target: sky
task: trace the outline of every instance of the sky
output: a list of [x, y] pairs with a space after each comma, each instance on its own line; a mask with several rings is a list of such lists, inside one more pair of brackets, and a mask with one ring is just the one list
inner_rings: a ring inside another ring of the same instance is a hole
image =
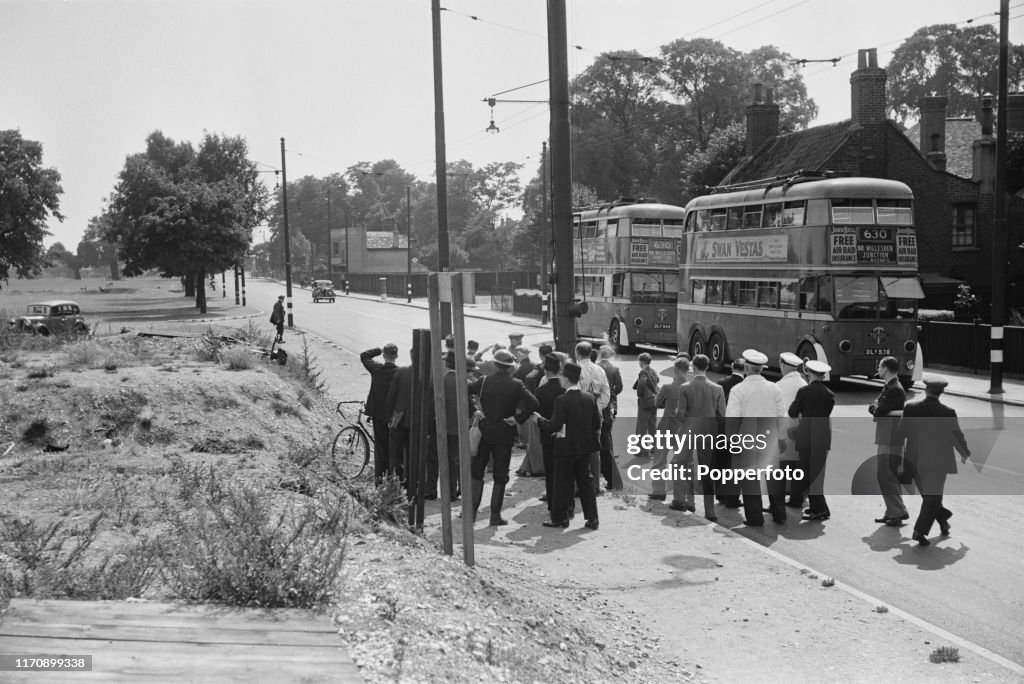
[[[174, 139], [198, 143], [205, 132], [244, 136], [270, 187], [281, 162], [281, 137], [286, 139], [288, 179], [341, 173], [356, 163], [392, 159], [421, 180], [432, 180], [434, 168], [434, 98], [430, 0], [0, 0], [0, 129], [19, 129], [24, 137], [43, 143], [44, 164], [62, 173], [61, 223], [51, 219], [47, 246], [58, 240], [74, 251], [90, 218], [100, 214], [127, 156], [144, 150], [145, 137], [155, 129]], [[849, 74], [856, 68], [856, 50], [876, 47], [883, 67], [896, 47], [920, 27], [935, 23], [996, 22], [999, 0], [731, 0], [723, 3], [682, 0], [566, 0], [570, 78], [586, 69], [601, 52], [632, 49], [656, 57], [661, 46], [680, 38], [709, 37], [744, 52], [769, 43], [802, 60], [842, 58], [838, 65], [810, 64], [803, 69], [808, 92], [821, 109], [815, 125], [850, 118]], [[464, 159], [479, 167], [494, 161], [524, 163], [524, 181], [534, 174], [549, 121], [546, 103], [499, 103], [493, 111], [498, 134], [484, 132], [491, 120], [485, 97], [547, 79], [546, 2], [539, 0], [442, 0], [441, 20], [445, 129], [448, 162]], [[1024, 2], [1011, 0], [1010, 42], [1024, 42]], [[500, 95], [506, 99], [547, 100], [547, 82]]]

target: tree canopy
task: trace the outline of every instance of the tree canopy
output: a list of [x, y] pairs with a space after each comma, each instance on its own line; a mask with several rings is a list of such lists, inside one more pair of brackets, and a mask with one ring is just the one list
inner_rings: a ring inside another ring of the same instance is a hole
[[0, 279], [6, 283], [12, 270], [21, 278], [38, 274], [47, 263], [47, 256], [43, 246], [43, 239], [50, 234], [46, 227], [47, 217], [52, 215], [59, 220], [64, 219], [59, 210], [59, 195], [63, 192], [60, 182], [62, 178], [56, 169], [43, 167], [42, 157], [43, 149], [39, 142], [24, 139], [18, 130], [0, 130]]
[[[999, 39], [997, 30], [989, 24], [960, 27], [953, 24], [937, 24], [919, 28], [896, 49], [887, 67], [888, 81], [888, 102], [892, 115], [903, 125], [918, 114], [918, 101], [921, 97], [933, 95], [948, 96], [947, 116], [975, 116], [979, 109], [979, 97], [986, 93], [996, 94], [998, 87], [998, 59]], [[1008, 82], [1010, 92], [1019, 90], [1024, 83], [1024, 45], [1010, 45]]]
[[207, 133], [197, 149], [187, 142], [177, 143], [156, 130], [147, 139], [146, 151], [128, 157], [111, 200], [110, 219], [104, 238], [117, 243], [126, 275], [137, 275], [150, 268], [158, 268], [166, 276], [182, 276], [200, 285], [196, 290], [196, 305], [202, 313], [206, 311], [205, 288], [201, 286], [207, 274], [227, 269], [241, 262], [250, 244], [253, 228], [266, 217], [267, 190], [259, 181], [255, 164], [247, 159], [247, 145], [242, 137], [226, 137]]

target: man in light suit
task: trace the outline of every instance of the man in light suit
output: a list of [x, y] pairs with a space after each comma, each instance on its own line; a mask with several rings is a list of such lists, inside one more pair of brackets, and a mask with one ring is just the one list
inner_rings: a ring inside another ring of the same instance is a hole
[[[761, 436], [766, 440], [766, 447], [762, 449], [756, 447], [746, 450], [739, 459], [743, 468], [761, 468], [778, 465], [778, 442], [780, 419], [788, 417], [781, 390], [762, 376], [761, 372], [768, 359], [766, 355], [753, 349], [743, 351], [746, 373], [746, 378], [732, 389], [726, 410], [727, 426], [730, 435]], [[744, 523], [750, 526], [762, 526], [764, 522], [760, 481], [744, 481], [742, 489], [745, 517]], [[785, 491], [785, 482], [768, 479], [769, 510], [774, 521], [780, 524], [786, 522]]]
[[[690, 468], [691, 476], [684, 480], [678, 479], [673, 482], [673, 499], [670, 508], [695, 512], [693, 475], [696, 471], [691, 455], [695, 453], [697, 464], [712, 467], [715, 453], [714, 444], [718, 432], [719, 420], [725, 418], [726, 406], [724, 392], [721, 386], [709, 380], [706, 375], [710, 362], [706, 355], [698, 354], [692, 359], [693, 379], [682, 385], [676, 411], [680, 434], [689, 433], [692, 439], [700, 440], [694, 445], [693, 451], [686, 450], [672, 462], [681, 462]], [[709, 476], [701, 478], [701, 485], [705, 518], [711, 521], [717, 520], [714, 505], [714, 485]]]
[[[795, 398], [798, 390], [808, 384], [799, 370], [803, 362], [795, 353], [785, 352], [779, 356], [779, 365], [781, 377], [776, 384], [782, 392], [785, 405], [789, 407]], [[789, 434], [796, 428], [796, 421], [788, 418], [783, 420], [780, 435], [784, 443], [780, 457], [780, 466], [798, 467], [798, 456]], [[798, 509], [803, 507], [803, 496], [793, 494], [794, 486], [799, 490], [799, 483], [787, 482], [787, 492], [790, 496], [785, 505]]]
[[922, 494], [922, 506], [915, 524], [912, 539], [924, 547], [931, 543], [927, 538], [933, 522], [938, 521], [941, 534], [946, 537], [951, 529], [948, 522], [953, 513], [943, 506], [943, 493], [946, 476], [957, 472], [954, 449], [961, 454], [962, 462], [966, 463], [971, 454], [959, 425], [955, 410], [941, 403], [939, 399], [948, 382], [939, 376], [930, 375], [923, 378], [926, 393], [923, 399], [906, 404], [897, 431], [898, 441], [906, 440], [906, 462], [903, 467], [913, 469], [915, 483]]

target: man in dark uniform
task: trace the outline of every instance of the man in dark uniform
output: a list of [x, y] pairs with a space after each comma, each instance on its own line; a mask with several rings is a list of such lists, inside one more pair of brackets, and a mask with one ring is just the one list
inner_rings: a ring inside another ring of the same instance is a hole
[[[635, 428], [635, 433], [641, 438], [645, 435], [652, 435], [656, 432], [657, 414], [656, 399], [659, 393], [659, 378], [657, 374], [650, 366], [652, 359], [650, 353], [644, 352], [639, 355], [640, 372], [633, 386], [637, 393], [637, 414]], [[640, 456], [647, 457], [651, 456], [650, 450], [642, 449]]]
[[948, 522], [953, 513], [943, 506], [943, 493], [946, 476], [957, 472], [954, 449], [959, 452], [964, 464], [971, 454], [953, 408], [943, 404], [939, 399], [948, 383], [941, 377], [930, 375], [924, 377], [925, 398], [906, 404], [902, 418], [896, 431], [899, 441], [906, 440], [906, 466], [913, 469], [915, 483], [922, 494], [922, 505], [911, 537], [923, 547], [931, 543], [928, 538], [933, 522], [937, 521], [942, 535], [947, 536], [950, 530]]
[[[535, 393], [538, 401], [537, 413], [543, 418], [549, 420], [553, 417], [555, 400], [565, 392], [559, 379], [561, 367], [559, 359], [550, 353], [544, 359], [542, 368], [546, 379], [537, 389]], [[544, 466], [545, 486], [545, 494], [541, 499], [547, 503], [547, 509], [551, 511], [554, 499], [553, 491], [554, 485], [554, 436], [540, 430]]]
[[404, 470], [407, 459], [410, 440], [413, 374], [412, 365], [399, 367], [394, 373], [385, 403], [385, 412], [390, 430], [389, 435], [389, 471], [404, 480]]
[[[715, 489], [718, 500], [727, 508], [740, 508], [742, 504], [739, 493], [740, 489], [738, 484], [732, 482], [728, 483], [715, 483]], [[722, 387], [727, 404], [733, 387], [742, 382], [745, 376], [745, 365], [742, 357], [733, 361], [731, 365], [731, 374], [717, 383]], [[732, 456], [726, 447], [725, 449], [716, 449], [714, 467], [720, 470], [731, 468]], [[719, 434], [726, 434], [726, 422], [723, 417], [719, 422], [718, 428]]]
[[[397, 369], [396, 362], [398, 352], [396, 344], [388, 343], [382, 348], [373, 348], [360, 353], [360, 360], [371, 376], [371, 385], [365, 404], [365, 412], [371, 419], [374, 435], [374, 474], [378, 483], [388, 470], [389, 458], [389, 428], [388, 423], [389, 415], [386, 410], [386, 402], [393, 377]], [[375, 357], [383, 355], [384, 363], [374, 361]]]
[[471, 393], [479, 395], [480, 409], [483, 415], [480, 421], [481, 441], [472, 465], [474, 519], [481, 503], [483, 488], [483, 480], [488, 461], [493, 457], [493, 487], [491, 499], [490, 526], [506, 525], [507, 521], [500, 517], [506, 485], [509, 479], [509, 471], [512, 448], [516, 434], [516, 408], [522, 401], [522, 412], [528, 415], [535, 411], [538, 405], [537, 399], [525, 387], [522, 382], [511, 377], [516, 360], [512, 354], [504, 350], [496, 350], [493, 357], [496, 370], [493, 375], [483, 377], [472, 386]]
[[569, 512], [574, 500], [574, 487], [580, 497], [587, 528], [597, 530], [599, 525], [595, 487], [590, 466], [591, 454], [600, 447], [598, 437], [601, 425], [601, 419], [596, 400], [591, 393], [582, 391], [580, 386], [581, 366], [568, 361], [561, 371], [570, 384], [566, 392], [555, 400], [554, 412], [551, 420], [541, 420], [541, 429], [554, 437], [554, 451], [555, 476], [553, 488], [554, 500], [551, 510], [551, 520], [543, 522], [543, 526], [565, 528], [569, 526]]
[[824, 377], [831, 369], [827, 364], [816, 360], [809, 360], [804, 364], [810, 383], [798, 390], [788, 410], [790, 418], [800, 418], [792, 441], [799, 457], [798, 467], [803, 470], [803, 479], [792, 481], [792, 498], [801, 500], [808, 491], [809, 508], [804, 511], [803, 519], [812, 521], [829, 520], [830, 513], [824, 493], [825, 464], [831, 445], [831, 425], [830, 416], [835, 404], [834, 394], [824, 385]]
[[892, 464], [899, 458], [900, 444], [897, 440], [896, 431], [907, 398], [897, 376], [899, 365], [898, 360], [888, 355], [879, 361], [878, 374], [886, 384], [878, 396], [868, 409], [875, 419], [875, 443], [877, 447], [876, 475], [886, 508], [882, 518], [876, 518], [875, 522], [897, 527], [910, 518], [900, 492], [900, 485], [892, 468]]

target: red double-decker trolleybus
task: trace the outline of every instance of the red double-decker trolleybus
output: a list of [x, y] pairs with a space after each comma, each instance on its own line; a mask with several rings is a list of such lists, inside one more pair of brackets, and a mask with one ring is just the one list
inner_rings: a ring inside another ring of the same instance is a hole
[[686, 230], [682, 250], [678, 319], [679, 349], [708, 354], [718, 371], [749, 347], [767, 353], [774, 365], [782, 352], [792, 351], [802, 358], [819, 359], [832, 366], [831, 380], [844, 375], [874, 376], [880, 357], [894, 356], [900, 361], [900, 380], [907, 386], [920, 377], [923, 358], [917, 340], [917, 304], [924, 296], [917, 275], [917, 248], [912, 191], [903, 183], [878, 178], [810, 178], [798, 176], [723, 188], [722, 192], [696, 198], [687, 205]]
[[632, 351], [635, 346], [674, 346], [676, 342], [676, 310], [679, 288], [679, 251], [685, 215], [683, 207], [643, 201], [621, 200], [604, 205], [576, 210], [574, 214], [574, 268], [576, 301], [586, 302], [586, 312], [578, 318], [577, 330], [580, 337], [605, 338], [619, 350]]

